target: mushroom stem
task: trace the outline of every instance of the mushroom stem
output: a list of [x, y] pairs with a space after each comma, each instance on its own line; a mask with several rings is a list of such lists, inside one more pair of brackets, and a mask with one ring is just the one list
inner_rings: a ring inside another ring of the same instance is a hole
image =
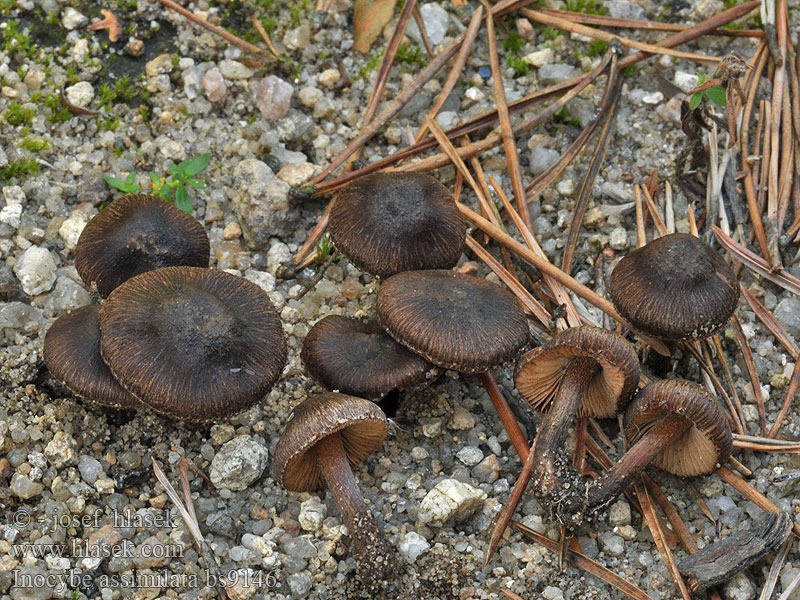
[[691, 422], [677, 414], [669, 414], [635, 443], [617, 463], [597, 480], [588, 486], [585, 504], [588, 512], [595, 512], [604, 508], [614, 501], [627, 487], [630, 483], [632, 478], [639, 474], [655, 457], [663, 448], [684, 434], [691, 426]]
[[345, 453], [340, 433], [334, 433], [319, 441], [314, 449], [327, 485], [333, 495], [353, 542], [355, 556], [362, 578], [366, 583], [373, 584], [394, 580], [397, 576], [399, 569], [396, 558], [381, 529], [364, 499]]
[[556, 461], [568, 428], [578, 412], [581, 399], [593, 376], [599, 367], [598, 363], [593, 358], [577, 357], [570, 360], [565, 370], [557, 392], [540, 425], [534, 445], [533, 469], [536, 474], [536, 485], [542, 495], [556, 492], [559, 487]]

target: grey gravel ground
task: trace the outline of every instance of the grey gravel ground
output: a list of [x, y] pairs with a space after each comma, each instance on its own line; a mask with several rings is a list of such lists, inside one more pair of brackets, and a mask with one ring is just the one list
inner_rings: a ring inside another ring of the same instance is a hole
[[[205, 585], [205, 568], [185, 526], [151, 472], [154, 458], [176, 486], [184, 455], [217, 486], [189, 471], [197, 518], [223, 570], [236, 573], [234, 587], [244, 598], [340, 598], [361, 596], [336, 506], [328, 494], [289, 494], [276, 485], [270, 471], [271, 454], [294, 405], [319, 389], [304, 373], [298, 351], [311, 325], [325, 314], [370, 315], [378, 283], [340, 259], [326, 268], [322, 279], [301, 297], [316, 273], [309, 268], [292, 280], [277, 280], [274, 273], [304, 241], [324, 206], [319, 200], [294, 201], [286, 193], [324, 167], [355, 136], [375, 74], [375, 49], [386, 45], [382, 36], [369, 56], [353, 54], [351, 1], [337, 0], [323, 27], [312, 32], [312, 3], [257, 4], [276, 20], [272, 36], [292, 62], [270, 75], [235, 61], [241, 52], [215, 36], [144, 0], [111, 5], [125, 28], [119, 43], [108, 45], [105, 32], [86, 30], [90, 19], [100, 18], [99, 5], [51, 0], [0, 1], [0, 114], [0, 169], [4, 200], [0, 212], [0, 296], [1, 360], [0, 452], [11, 465], [0, 491], [0, 598], [212, 598], [216, 590]], [[145, 412], [121, 413], [100, 409], [73, 397], [48, 375], [41, 358], [43, 336], [56, 316], [91, 301], [73, 266], [75, 241], [98, 203], [113, 196], [101, 176], [137, 173], [136, 183], [149, 190], [147, 171], [166, 173], [168, 163], [207, 152], [212, 156], [204, 190], [194, 191], [195, 213], [210, 233], [213, 266], [251, 279], [267, 291], [281, 314], [289, 344], [289, 365], [264, 404], [210, 428], [194, 430]], [[560, 573], [552, 553], [511, 533], [487, 568], [483, 566], [490, 521], [513, 485], [520, 463], [478, 379], [449, 372], [430, 388], [402, 399], [389, 440], [356, 473], [403, 565], [401, 598], [504, 598], [502, 588], [528, 599], [619, 598], [623, 595], [574, 567]], [[695, 66], [667, 57], [643, 63], [624, 82], [614, 142], [598, 180], [576, 255], [576, 278], [602, 292], [613, 260], [594, 271], [595, 255], [609, 247], [620, 257], [636, 244], [631, 210], [619, 207], [632, 199], [632, 185], [657, 168], [662, 179], [673, 176], [682, 140], [677, 101], [664, 99], [658, 78], [692, 88]], [[578, 538], [585, 553], [659, 599], [680, 597], [640, 517], [623, 501], [613, 507], [609, 519]], [[701, 546], [759, 519], [761, 511], [713, 475], [688, 483], [653, 471]], [[541, 27], [519, 52], [537, 66], [515, 79], [511, 67], [504, 72], [509, 100], [591, 67], [584, 42], [560, 34], [550, 40]], [[592, 86], [570, 105], [569, 117], [518, 138], [527, 182], [559, 156], [593, 115], [603, 89]], [[588, 159], [580, 157], [532, 209], [536, 236], [549, 256], [557, 261]], [[794, 360], [742, 303], [738, 312], [755, 357], [770, 423], [784, 398]], [[493, 107], [492, 82], [483, 77], [489, 51], [482, 33], [458, 85], [437, 119], [446, 128]], [[800, 467], [793, 456], [745, 452], [738, 458], [754, 472], [751, 483], [797, 519], [800, 503], [791, 485], [774, 485], [770, 477]], [[367, 163], [403, 147], [406, 125], [415, 130], [447, 75], [442, 71], [363, 152]], [[606, 0], [613, 15], [687, 22], [705, 18], [724, 8], [719, 0], [698, 3]], [[742, 281], [796, 338], [800, 332], [800, 300], [743, 270]], [[452, 4], [422, 5], [429, 37], [440, 48], [464, 28]], [[751, 433], [756, 433], [756, 406], [732, 330], [723, 339]], [[724, 586], [723, 597], [733, 600], [755, 599], [771, 562], [766, 561]], [[199, 1], [189, 8], [243, 32], [247, 6]], [[524, 499], [516, 516], [526, 525], [555, 539], [559, 533], [533, 499]], [[734, 47], [750, 57], [755, 43], [705, 37], [692, 49], [720, 56]], [[134, 92], [128, 104], [120, 97], [101, 107], [103, 83], [114, 83], [110, 75], [129, 74]], [[69, 101], [103, 113], [60, 121], [57, 96], [63, 83]], [[422, 502], [437, 485], [461, 498], [455, 515]], [[420, 68], [412, 59], [392, 72], [385, 98], [392, 99]], [[482, 157], [483, 168], [510, 188], [504, 154], [498, 149]], [[39, 160], [39, 171], [8, 179], [9, 168], [27, 159]], [[794, 545], [780, 580], [784, 586], [798, 573], [799, 552]], [[700, 382], [697, 365], [683, 357], [674, 374]], [[676, 227], [686, 231], [686, 199], [676, 192]], [[800, 437], [798, 414], [794, 410], [782, 431], [788, 440]], [[143, 56], [131, 57], [131, 36], [143, 41]], [[445, 167], [436, 176], [452, 187], [455, 170]], [[30, 111], [19, 123], [8, 116], [21, 107]], [[789, 13], [796, 27], [799, 3], [792, 0]], [[717, 527], [701, 511], [698, 500], [706, 503]], [[13, 28], [32, 37], [28, 50]], [[511, 390], [511, 370], [497, 376]], [[112, 556], [97, 556], [104, 544], [116, 550]]]

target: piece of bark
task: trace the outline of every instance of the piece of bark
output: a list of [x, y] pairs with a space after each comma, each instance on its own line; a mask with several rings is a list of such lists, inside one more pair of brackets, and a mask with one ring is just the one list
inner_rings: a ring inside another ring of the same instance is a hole
[[709, 545], [680, 561], [678, 567], [692, 593], [697, 592], [729, 580], [778, 548], [790, 535], [792, 528], [792, 520], [785, 511], [775, 513], [769, 512], [749, 530], [737, 531], [728, 537]]

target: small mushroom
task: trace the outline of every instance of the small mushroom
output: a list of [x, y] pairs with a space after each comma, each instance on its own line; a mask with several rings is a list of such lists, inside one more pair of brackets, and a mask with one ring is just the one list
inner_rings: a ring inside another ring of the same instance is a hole
[[716, 401], [705, 390], [693, 383], [682, 380], [661, 380], [644, 387], [627, 407], [624, 418], [624, 433], [629, 446], [626, 454], [608, 471], [597, 480], [587, 484], [584, 492], [569, 494], [559, 509], [562, 521], [577, 525], [592, 518], [614, 502], [635, 477], [649, 464], [680, 477], [694, 477], [708, 474], [727, 461], [733, 446], [731, 430], [727, 420]]
[[157, 412], [190, 422], [203, 423], [225, 418], [246, 410], [263, 399], [280, 376], [287, 361], [287, 346], [281, 322], [266, 293], [251, 281], [221, 271], [185, 266], [167, 268], [146, 272], [127, 281], [113, 291], [105, 302], [100, 312], [101, 352], [114, 375], [126, 389]]
[[339, 251], [358, 268], [370, 274], [384, 278], [399, 272], [411, 270], [450, 268], [456, 265], [465, 245], [466, 223], [458, 210], [450, 192], [429, 174], [405, 172], [389, 173], [380, 172], [357, 179], [335, 194], [331, 207], [329, 227], [331, 237]]
[[363, 321], [338, 315], [329, 315], [317, 322], [308, 333], [303, 343], [301, 358], [312, 377], [327, 389], [373, 400], [379, 400], [392, 390], [402, 391], [422, 386], [435, 367], [393, 340], [376, 321]]
[[352, 470], [382, 444], [388, 432], [387, 418], [375, 404], [367, 400], [337, 393], [325, 393], [308, 399], [297, 406], [276, 447], [273, 456], [273, 471], [278, 482], [290, 491], [314, 491], [326, 485], [335, 499], [353, 542], [354, 555], [362, 578], [368, 585], [379, 587], [381, 583], [394, 580], [398, 575], [398, 562], [379, 525], [365, 501]]
[[720, 255], [695, 236], [679, 233], [661, 237], [630, 253], [617, 264], [612, 272], [608, 287], [613, 303], [621, 315], [640, 331], [655, 338], [674, 341], [711, 336], [725, 325], [735, 310], [739, 296], [739, 284], [731, 268]]
[[169, 203], [156, 196], [141, 194], [131, 194], [116, 200], [90, 220], [82, 232], [75, 249], [75, 268], [88, 287], [94, 284], [102, 297], [108, 296], [112, 290], [131, 277], [152, 270], [170, 266], [184, 266], [208, 267], [210, 252], [209, 239], [203, 227], [196, 219]]
[[437, 366], [465, 373], [484, 373], [516, 358], [521, 349], [529, 340], [529, 328], [523, 308], [514, 295], [496, 283], [448, 270], [419, 270], [399, 273], [386, 280], [379, 290], [376, 301], [376, 310], [385, 328], [394, 339]]
[[568, 428], [576, 416], [599, 418], [610, 418], [621, 412], [635, 391], [639, 377], [639, 364], [635, 350], [624, 338], [609, 330], [588, 326], [569, 329], [555, 336], [545, 344], [526, 353], [518, 363], [515, 381], [518, 390], [531, 407], [545, 413], [537, 434], [529, 462], [520, 477], [524, 489], [531, 469], [534, 477], [534, 493], [546, 507], [558, 502], [563, 494], [563, 486], [556, 463], [565, 440]]
[[135, 408], [141, 405], [138, 400], [125, 390], [114, 377], [101, 357], [100, 346], [99, 305], [91, 304], [61, 315], [50, 327], [45, 337], [43, 354], [45, 363], [51, 374], [74, 393], [90, 402], [113, 408]]

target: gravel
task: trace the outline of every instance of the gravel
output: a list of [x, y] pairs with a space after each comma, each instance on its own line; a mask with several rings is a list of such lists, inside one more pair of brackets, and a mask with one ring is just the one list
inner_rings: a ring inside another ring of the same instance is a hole
[[[358, 134], [386, 37], [379, 37], [370, 55], [354, 54], [351, 1], [337, 0], [321, 27], [311, 9], [295, 12], [292, 3], [274, 3], [270, 36], [286, 58], [282, 66], [268, 69], [239, 61], [242, 51], [153, 2], [108, 5], [124, 26], [119, 43], [108, 44], [106, 31], [88, 31], [87, 24], [101, 17], [99, 7], [42, 0], [20, 0], [0, 20], [0, 115], [14, 103], [33, 110], [28, 122], [16, 124], [0, 117], [0, 167], [38, 160], [39, 171], [1, 182], [0, 221], [0, 452], [11, 471], [0, 482], [0, 598], [213, 598], [218, 594], [205, 578], [206, 564], [152, 469], [154, 459], [177, 489], [182, 456], [193, 464], [186, 473], [197, 517], [210, 551], [243, 598], [369, 598], [358, 586], [348, 535], [330, 493], [286, 493], [271, 476], [270, 455], [294, 406], [320, 389], [305, 373], [298, 354], [310, 326], [327, 314], [371, 316], [378, 282], [338, 257], [320, 272], [313, 265], [287, 281], [275, 275], [305, 241], [325, 206], [322, 201], [288, 194], [326, 167]], [[97, 205], [116, 196], [101, 177], [133, 177], [144, 192], [152, 189], [148, 172], [169, 173], [168, 164], [208, 152], [213, 159], [201, 176], [207, 187], [190, 191], [197, 216], [210, 234], [213, 266], [244, 276], [264, 288], [280, 313], [289, 345], [289, 362], [282, 378], [260, 406], [205, 429], [190, 428], [147, 411], [119, 412], [98, 408], [74, 397], [48, 374], [41, 359], [44, 334], [57, 316], [93, 300], [74, 270], [74, 246]], [[624, 598], [622, 594], [571, 566], [560, 572], [557, 557], [514, 530], [507, 532], [494, 559], [484, 566], [489, 527], [510, 492], [521, 464], [478, 378], [447, 373], [425, 390], [401, 396], [389, 440], [355, 471], [363, 491], [401, 559], [399, 598], [501, 599], [505, 588], [525, 598]], [[673, 179], [681, 146], [680, 107], [660, 79], [689, 90], [707, 68], [664, 56], [641, 64], [624, 79], [616, 128], [579, 236], [572, 275], [601, 293], [612, 266], [636, 244], [632, 185], [657, 168], [660, 180]], [[680, 597], [640, 515], [621, 500], [593, 530], [577, 532], [582, 551], [660, 600]], [[760, 518], [761, 510], [713, 475], [688, 483], [651, 470], [701, 547]], [[506, 93], [511, 100], [591, 68], [599, 61], [582, 41], [537, 27], [517, 52], [530, 71], [516, 76], [499, 44]], [[595, 113], [603, 92], [602, 80], [569, 103], [566, 115], [517, 138], [525, 185], [561, 155]], [[787, 392], [796, 360], [741, 301], [737, 315], [753, 352], [768, 424], [774, 420]], [[558, 262], [591, 151], [586, 151], [530, 206], [536, 235], [551, 260]], [[452, 127], [492, 108], [494, 94], [485, 35], [481, 34], [455, 88], [436, 118], [441, 127]], [[365, 147], [360, 160], [371, 162], [405, 147], [448, 76], [444, 69]], [[750, 483], [797, 518], [800, 505], [793, 482], [776, 482], [773, 476], [796, 471], [800, 463], [790, 455], [745, 452], [737, 456], [753, 473]], [[713, 15], [722, 2], [661, 3], [605, 0], [611, 15], [685, 22]], [[800, 333], [799, 300], [744, 268], [740, 280], [796, 339]], [[419, 7], [430, 41], [439, 50], [461, 31], [477, 3], [458, 10], [450, 3], [430, 2]], [[758, 434], [758, 408], [732, 326], [721, 336], [750, 433]], [[197, 1], [189, 9], [240, 34], [250, 25], [240, 4]], [[723, 587], [725, 600], [756, 598], [770, 563], [768, 559]], [[536, 501], [525, 495], [515, 516], [528, 527], [555, 540], [560, 535]], [[751, 57], [756, 43], [742, 38], [709, 37], [686, 49], [720, 55], [734, 48]], [[409, 59], [394, 66], [379, 111], [420, 71], [421, 65]], [[53, 551], [35, 554], [31, 547], [75, 543], [107, 546], [118, 551], [102, 558]], [[510, 193], [507, 161], [501, 148], [482, 155], [481, 164]], [[696, 362], [679, 353], [672, 369], [675, 375], [702, 382]], [[18, 50], [6, 37], [11, 22], [32, 35], [33, 52]], [[70, 102], [102, 114], [59, 119], [61, 87]], [[687, 231], [687, 199], [676, 184], [673, 188], [677, 229]], [[797, 573], [798, 549], [793, 545], [777, 588], [785, 589]], [[100, 103], [121, 76], [128, 74], [132, 95]], [[800, 439], [800, 419], [793, 409], [781, 433], [788, 439]], [[446, 186], [455, 187], [455, 169], [448, 167], [434, 172]], [[798, 246], [786, 242], [786, 271], [800, 277], [800, 267], [788, 263]], [[511, 368], [495, 373], [503, 387], [514, 389]], [[155, 586], [140, 585], [143, 573], [163, 577]], [[25, 589], [22, 577], [37, 577], [43, 585]], [[475, 196], [465, 188], [461, 200], [476, 208]], [[618, 443], [615, 423], [608, 423], [605, 433]], [[71, 572], [76, 578], [59, 588], [55, 584]], [[30, 150], [38, 138], [47, 141], [43, 150]], [[793, 31], [797, 30], [798, 11], [790, 11]], [[476, 274], [495, 279], [482, 264]], [[416, 42], [413, 18], [407, 36]], [[56, 23], [42, 25], [51, 12]]]

